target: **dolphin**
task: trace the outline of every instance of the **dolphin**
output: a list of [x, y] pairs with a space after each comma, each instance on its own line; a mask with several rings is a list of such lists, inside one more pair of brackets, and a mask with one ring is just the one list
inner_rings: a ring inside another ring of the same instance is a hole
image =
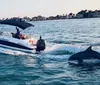
[[89, 47], [84, 51], [80, 52], [79, 52], [69, 57], [68, 61], [78, 61], [78, 64], [82, 64], [84, 59], [100, 59], [100, 53], [93, 50], [92, 51], [92, 46], [91, 46]]

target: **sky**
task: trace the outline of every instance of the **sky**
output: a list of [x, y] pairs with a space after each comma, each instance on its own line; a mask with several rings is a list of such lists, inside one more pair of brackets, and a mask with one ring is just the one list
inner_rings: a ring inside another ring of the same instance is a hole
[[58, 15], [67, 14], [71, 13], [71, 12], [76, 14], [78, 12], [85, 9], [90, 10], [100, 10], [100, 0], [0, 0], [0, 18], [5, 18], [9, 17], [7, 18], [14, 17], [23, 17], [25, 16], [32, 17], [40, 15], [45, 16], [45, 17]]

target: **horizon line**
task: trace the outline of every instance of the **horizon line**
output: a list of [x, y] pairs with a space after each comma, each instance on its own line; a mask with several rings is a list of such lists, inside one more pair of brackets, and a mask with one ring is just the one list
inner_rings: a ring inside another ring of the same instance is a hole
[[91, 10], [89, 9], [84, 9], [84, 10], [83, 9], [75, 13], [71, 12], [65, 14], [65, 13], [60, 14], [50, 15], [47, 16], [39, 14], [38, 15], [28, 16], [29, 15], [18, 16], [20, 15], [16, 16], [18, 15], [7, 17], [1, 17], [0, 19], [1, 19], [14, 18], [14, 17], [17, 18], [22, 18], [26, 17], [30, 18], [40, 16], [47, 18], [52, 16], [63, 15], [70, 15], [68, 14], [72, 13], [76, 15], [77, 13], [83, 10], [83, 11], [86, 10], [89, 11], [93, 11], [100, 10], [100, 9]]

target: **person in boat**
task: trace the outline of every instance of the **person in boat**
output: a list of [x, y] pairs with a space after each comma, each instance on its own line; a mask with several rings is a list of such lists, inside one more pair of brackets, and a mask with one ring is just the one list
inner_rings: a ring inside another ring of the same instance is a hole
[[19, 29], [16, 27], [17, 32], [15, 33], [11, 32], [13, 33], [11, 33], [13, 38], [22, 39], [26, 39], [24, 35], [20, 33]]
[[15, 34], [15, 38], [16, 38], [20, 39], [20, 32], [18, 28], [16, 27], [17, 32]]
[[41, 36], [40, 35], [40, 39], [37, 41], [36, 48], [36, 52], [39, 52], [44, 50], [46, 45], [45, 44], [44, 38], [43, 40]]

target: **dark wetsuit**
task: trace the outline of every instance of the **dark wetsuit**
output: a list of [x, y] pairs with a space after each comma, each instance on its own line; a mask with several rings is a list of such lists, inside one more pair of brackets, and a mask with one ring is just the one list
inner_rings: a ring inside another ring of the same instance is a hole
[[37, 42], [36, 47], [37, 45], [36, 51], [40, 51], [39, 52], [45, 49], [45, 41], [44, 40], [40, 38]]

